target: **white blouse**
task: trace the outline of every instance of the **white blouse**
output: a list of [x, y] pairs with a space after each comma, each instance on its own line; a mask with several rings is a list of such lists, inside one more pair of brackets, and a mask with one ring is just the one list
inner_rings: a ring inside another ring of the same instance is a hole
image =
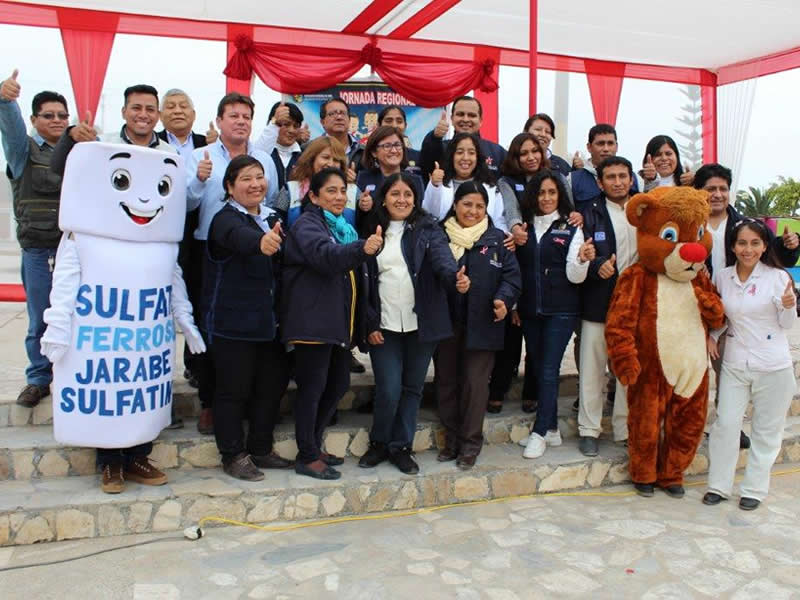
[[[443, 185], [435, 186], [429, 181], [424, 194], [422, 208], [440, 221], [443, 220], [452, 206], [454, 197], [454, 189], [453, 182], [449, 185]], [[508, 234], [508, 227], [505, 219], [503, 199], [496, 187], [484, 184], [489, 200], [487, 211], [495, 227]]]
[[745, 282], [740, 281], [735, 265], [714, 273], [714, 282], [721, 296], [727, 319], [727, 326], [711, 333], [717, 340], [722, 333], [727, 336], [723, 359], [723, 363], [737, 369], [767, 372], [780, 370], [792, 366], [789, 343], [785, 331], [791, 329], [797, 318], [796, 307], [783, 308], [781, 299], [790, 278], [785, 271], [771, 267], [759, 262]]
[[380, 325], [381, 329], [396, 332], [410, 332], [418, 329], [417, 315], [414, 311], [415, 301], [414, 289], [407, 264], [403, 255], [401, 243], [405, 225], [405, 221], [391, 221], [384, 235], [384, 248], [377, 257], [378, 270], [379, 294], [381, 305], [381, 316]]

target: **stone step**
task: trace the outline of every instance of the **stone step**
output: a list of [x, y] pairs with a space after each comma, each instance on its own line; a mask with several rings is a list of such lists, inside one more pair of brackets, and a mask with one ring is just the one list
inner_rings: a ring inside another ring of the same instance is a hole
[[[64, 446], [54, 440], [51, 427], [18, 427], [8, 427], [3, 430], [3, 446], [0, 450], [0, 479], [22, 480], [89, 475], [96, 473], [94, 449]], [[185, 419], [184, 429], [164, 430], [155, 442], [151, 457], [160, 468], [196, 469], [220, 466], [220, 459], [214, 437], [202, 435], [196, 430], [196, 419]], [[339, 412], [339, 422], [326, 431], [324, 444], [327, 451], [338, 456], [360, 457], [367, 450], [372, 414], [361, 414], [355, 411]], [[534, 415], [522, 412], [518, 401], [508, 401], [500, 414], [487, 414], [484, 423], [484, 432], [487, 444], [499, 444], [515, 442], [527, 434]], [[421, 408], [413, 447], [416, 452], [439, 448], [443, 442], [443, 432], [435, 408], [426, 404]], [[275, 430], [275, 451], [286, 458], [294, 459], [297, 451], [292, 416], [285, 416]], [[575, 396], [564, 396], [559, 399], [560, 428], [565, 439], [575, 436], [577, 431], [576, 413], [572, 410]], [[604, 426], [610, 431], [609, 419], [605, 417]]]
[[[28, 425], [52, 425], [52, 397], [48, 396], [40, 404], [33, 408], [16, 405], [16, 395], [4, 394], [0, 396], [0, 429], [4, 427], [20, 427]], [[371, 400], [374, 388], [374, 379], [370, 371], [363, 374], [352, 374], [350, 390], [343, 397], [339, 404], [339, 410], [348, 411]], [[178, 415], [185, 418], [198, 417], [200, 412], [200, 405], [197, 390], [189, 385], [181, 374], [173, 382], [173, 397]], [[577, 374], [564, 372], [561, 376], [560, 387], [560, 395], [577, 395]], [[291, 412], [291, 405], [296, 394], [296, 385], [292, 380], [282, 402], [282, 412], [287, 413]], [[509, 400], [520, 400], [523, 379], [516, 377], [507, 396]], [[424, 391], [425, 398], [434, 398], [433, 375], [432, 369], [428, 375]]]
[[[571, 490], [591, 490], [628, 481], [626, 451], [603, 440], [598, 457], [589, 459], [581, 455], [573, 444], [550, 449], [538, 460], [521, 459], [519, 449], [509, 444], [486, 446], [473, 470], [463, 473], [451, 463], [438, 463], [432, 450], [417, 455], [421, 470], [418, 476], [405, 476], [388, 463], [371, 470], [359, 469], [352, 459], [342, 465], [340, 481], [319, 481], [287, 471], [268, 471], [264, 482], [244, 483], [224, 475], [220, 469], [169, 470], [170, 483], [156, 488], [130, 483], [122, 494], [110, 495], [100, 492], [98, 475], [27, 481], [0, 481], [0, 546], [137, 533], [178, 531], [197, 524], [202, 517], [212, 516], [252, 523], [296, 521], [410, 509], [488, 499]], [[778, 463], [800, 461], [800, 417], [791, 417], [787, 423]], [[686, 474], [695, 475], [707, 472], [707, 447], [704, 443]], [[433, 527], [465, 531], [472, 526], [441, 518]], [[740, 466], [747, 460], [744, 450], [740, 456]], [[695, 493], [685, 501], [699, 501]]]

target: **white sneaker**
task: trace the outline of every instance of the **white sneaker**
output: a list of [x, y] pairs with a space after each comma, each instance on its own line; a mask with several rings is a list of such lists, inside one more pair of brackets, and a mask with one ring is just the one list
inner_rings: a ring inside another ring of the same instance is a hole
[[529, 441], [523, 453], [523, 458], [536, 458], [540, 457], [544, 454], [547, 445], [543, 436], [533, 432], [529, 436]]
[[554, 447], [562, 445], [562, 438], [559, 430], [549, 430], [544, 437], [547, 446], [551, 446]]
[[[548, 446], [552, 446], [554, 447], [562, 445], [562, 439], [559, 429], [554, 431], [548, 431], [543, 438]], [[520, 446], [525, 447], [527, 446], [530, 439], [530, 435], [529, 435], [522, 438], [517, 442]]]

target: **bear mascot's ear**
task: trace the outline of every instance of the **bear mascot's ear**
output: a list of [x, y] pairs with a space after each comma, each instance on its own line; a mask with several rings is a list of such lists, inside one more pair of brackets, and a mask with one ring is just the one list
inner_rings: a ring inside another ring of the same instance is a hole
[[632, 226], [639, 228], [645, 210], [654, 207], [654, 199], [647, 194], [643, 193], [638, 193], [626, 204], [626, 215], [629, 222]]

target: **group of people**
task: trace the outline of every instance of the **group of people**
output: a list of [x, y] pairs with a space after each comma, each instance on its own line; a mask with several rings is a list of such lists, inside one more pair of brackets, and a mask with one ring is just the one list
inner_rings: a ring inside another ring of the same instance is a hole
[[[567, 161], [550, 152], [556, 126], [548, 114], [533, 114], [506, 149], [480, 136], [482, 109], [477, 98], [458, 97], [417, 151], [407, 145], [405, 112], [397, 105], [381, 110], [377, 125], [363, 145], [349, 134], [350, 110], [343, 100], [333, 97], [319, 108], [324, 135], [309, 141], [300, 108], [284, 101], [271, 106], [263, 132], [251, 142], [255, 106], [250, 97], [236, 93], [224, 95], [206, 135], [193, 133], [195, 113], [189, 94], [174, 88], [161, 97], [151, 85], [136, 85], [125, 90], [121, 130], [107, 140], [181, 154], [185, 162], [187, 219], [179, 260], [206, 352], [185, 354], [186, 377], [197, 386], [202, 409], [197, 429], [215, 436], [225, 472], [244, 481], [263, 479], [262, 469], [278, 468], [321, 479], [339, 479], [343, 459], [323, 451], [323, 435], [350, 383], [350, 372], [364, 369], [351, 353], [355, 346], [369, 353], [375, 377], [374, 413], [368, 449], [357, 464], [369, 469], [387, 460], [407, 475], [420, 471], [411, 451], [425, 378], [433, 360], [437, 405], [446, 440], [436, 459], [472, 469], [482, 448], [484, 413], [501, 411], [526, 340], [523, 410], [536, 413], [522, 456], [535, 459], [561, 443], [557, 405], [560, 363], [573, 333], [580, 376], [578, 410], [579, 450], [596, 457], [606, 397], [613, 401], [613, 438], [622, 445], [629, 439], [626, 388], [619, 380], [607, 396], [606, 318], [618, 277], [637, 261], [637, 230], [626, 217], [626, 204], [635, 193], [665, 186], [689, 186], [709, 192], [713, 249], [706, 262], [726, 306], [727, 330], [710, 332], [707, 347], [718, 373], [718, 415], [711, 432], [711, 487], [704, 500], [711, 505], [730, 495], [747, 402], [755, 402], [751, 454], [742, 494], [757, 504], [765, 495], [794, 381], [785, 333], [796, 317], [793, 283], [783, 268], [797, 262], [800, 246], [796, 233], [774, 236], [762, 222], [742, 218], [730, 204], [731, 170], [714, 163], [693, 172], [683, 167], [676, 142], [662, 134], [650, 140], [638, 169], [617, 153], [617, 133], [610, 124], [597, 124], [588, 132], [588, 161]], [[66, 99], [48, 90], [33, 97], [30, 137], [18, 103], [20, 85], [17, 71], [0, 85], [0, 131], [12, 185], [29, 319], [27, 384], [16, 402], [33, 407], [48, 394], [52, 368], [40, 349], [57, 246], [59, 186], [69, 152], [75, 145], [100, 139], [89, 118], [70, 126]], [[120, 492], [126, 479], [161, 485], [167, 477], [147, 460], [151, 444], [99, 454], [103, 491]], [[273, 452], [273, 431], [290, 377], [298, 384], [294, 410], [298, 454], [293, 462]]]

